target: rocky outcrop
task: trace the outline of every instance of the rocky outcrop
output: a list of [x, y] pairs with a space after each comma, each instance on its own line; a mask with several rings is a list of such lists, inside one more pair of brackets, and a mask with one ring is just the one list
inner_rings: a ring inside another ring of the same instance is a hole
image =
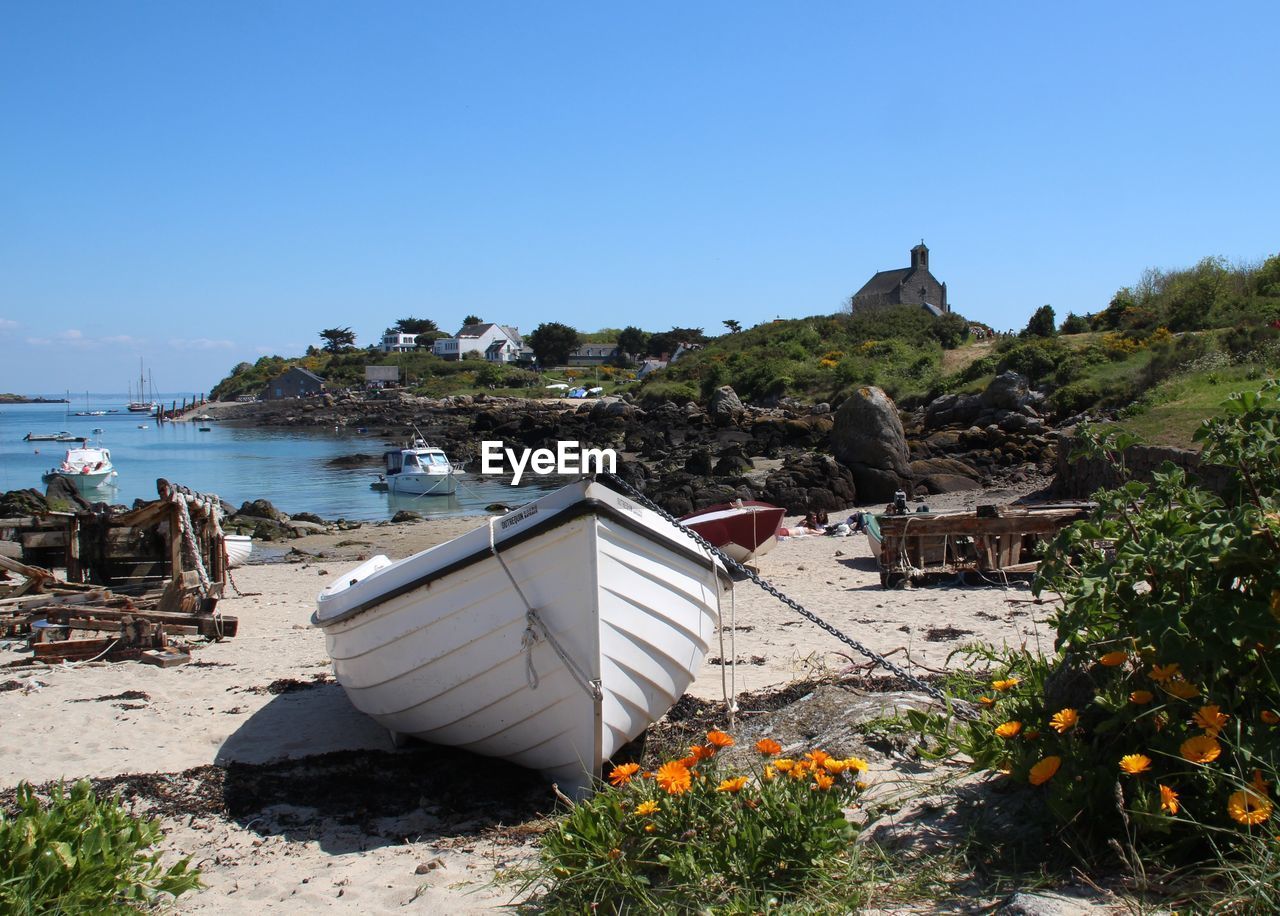
[[936, 398], [925, 407], [924, 426], [929, 429], [960, 425], [984, 427], [993, 424], [1006, 431], [1045, 432], [1046, 426], [1039, 413], [1045, 397], [1039, 392], [1031, 390], [1028, 379], [1018, 373], [1010, 371], [997, 376], [982, 393], [967, 395], [948, 394]]
[[875, 387], [863, 387], [854, 391], [837, 410], [831, 436], [831, 449], [837, 459], [851, 470], [858, 494], [865, 501], [890, 501], [897, 489], [911, 489], [911, 473], [904, 429], [893, 401], [883, 390]]
[[741, 401], [732, 387], [723, 385], [714, 392], [709, 402], [707, 411], [717, 425], [728, 425], [742, 415], [744, 408]]
[[858, 493], [853, 472], [830, 456], [810, 453], [789, 458], [781, 468], [769, 474], [759, 497], [764, 501], [785, 507], [789, 513], [798, 514], [814, 510], [843, 510], [856, 502]]

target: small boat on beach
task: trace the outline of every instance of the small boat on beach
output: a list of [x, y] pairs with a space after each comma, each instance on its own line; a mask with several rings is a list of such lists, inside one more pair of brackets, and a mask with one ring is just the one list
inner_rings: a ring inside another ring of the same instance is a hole
[[692, 681], [718, 629], [720, 600], [732, 586], [722, 563], [669, 522], [598, 481], [581, 480], [499, 517], [467, 534], [397, 562], [379, 555], [339, 577], [319, 594], [312, 624], [323, 630], [336, 675], [354, 706], [373, 717], [396, 737], [408, 736], [507, 760], [536, 770], [572, 790], [587, 789], [610, 757], [674, 705]]
[[82, 444], [78, 447], [72, 447], [67, 450], [63, 462], [42, 475], [43, 482], [48, 483], [58, 476], [67, 477], [81, 492], [91, 490], [110, 484], [118, 475], [112, 463], [110, 450], [99, 446], [89, 446], [87, 439], [82, 438], [75, 440]]
[[252, 552], [253, 542], [249, 535], [231, 534], [224, 534], [223, 542], [228, 568], [233, 568], [241, 566], [247, 562]]
[[384, 477], [389, 492], [393, 494], [422, 495], [447, 495], [455, 493], [457, 485], [456, 471], [442, 450], [428, 445], [425, 440], [418, 438], [408, 447], [384, 453], [385, 470]]
[[682, 517], [679, 522], [703, 537], [733, 560], [743, 563], [768, 553], [777, 543], [778, 532], [785, 514], [784, 508], [762, 502], [737, 500], [731, 503], [714, 505]]
[[56, 432], [58, 433], [44, 434], [28, 433], [23, 437], [24, 441], [76, 441], [77, 437], [66, 431]]

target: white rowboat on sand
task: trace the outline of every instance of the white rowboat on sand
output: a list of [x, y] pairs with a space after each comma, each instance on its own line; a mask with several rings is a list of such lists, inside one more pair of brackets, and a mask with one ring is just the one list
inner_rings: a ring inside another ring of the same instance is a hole
[[320, 593], [312, 623], [323, 629], [337, 678], [356, 708], [372, 716], [393, 733], [505, 759], [537, 770], [568, 788], [581, 791], [600, 775], [602, 764], [672, 707], [692, 681], [718, 628], [720, 598], [731, 586], [722, 564], [673, 525], [601, 483], [583, 479], [505, 515], [465, 535], [395, 563], [379, 555], [339, 578]]

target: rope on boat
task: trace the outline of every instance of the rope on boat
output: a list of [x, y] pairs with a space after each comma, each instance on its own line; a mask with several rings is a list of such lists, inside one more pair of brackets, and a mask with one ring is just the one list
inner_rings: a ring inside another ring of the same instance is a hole
[[533, 665], [532, 650], [540, 637], [547, 641], [578, 684], [595, 702], [604, 698], [601, 680], [589, 678], [559, 643], [531, 604], [496, 546], [494, 525], [499, 520], [499, 516], [491, 516], [488, 527], [490, 550], [501, 566], [526, 608], [526, 628], [522, 641], [522, 647], [526, 653], [527, 678], [531, 689], [537, 689], [539, 679]]
[[951, 699], [939, 689], [927, 683], [843, 632], [785, 594], [754, 571], [729, 557], [692, 529], [682, 525], [671, 515], [616, 474], [603, 474], [599, 476], [666, 520], [694, 542], [720, 559], [726, 567], [735, 571], [755, 584], [805, 618], [878, 665], [900, 677], [915, 688], [944, 704], [956, 715], [971, 717], [972, 713], [962, 707], [952, 707]]

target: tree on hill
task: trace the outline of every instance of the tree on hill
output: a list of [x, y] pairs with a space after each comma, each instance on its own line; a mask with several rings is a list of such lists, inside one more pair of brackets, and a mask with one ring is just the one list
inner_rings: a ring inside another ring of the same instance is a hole
[[1022, 331], [1020, 336], [1027, 337], [1039, 337], [1044, 338], [1056, 336], [1056, 324], [1054, 310], [1050, 305], [1046, 304], [1035, 311], [1028, 322], [1026, 328]]
[[649, 335], [640, 328], [633, 326], [628, 326], [617, 335], [617, 343], [620, 353], [635, 356], [643, 355], [646, 351]]
[[1058, 331], [1063, 334], [1075, 334], [1088, 332], [1090, 329], [1090, 325], [1088, 317], [1075, 314], [1074, 312], [1068, 312]]
[[560, 365], [567, 363], [570, 353], [579, 346], [580, 341], [578, 333], [575, 329], [559, 322], [546, 322], [541, 324], [526, 336], [525, 342], [532, 349], [539, 364], [543, 366]]
[[647, 354], [658, 358], [665, 354], [669, 356], [674, 353], [678, 346], [682, 343], [705, 343], [706, 337], [702, 328], [683, 328], [673, 327], [671, 330], [654, 334], [650, 336], [647, 348]]
[[356, 342], [356, 336], [350, 327], [325, 329], [318, 334], [325, 341], [324, 350], [334, 354], [353, 348]]
[[432, 340], [445, 335], [431, 319], [409, 317], [397, 320], [390, 330], [403, 334], [414, 334], [427, 341]]
[[473, 314], [466, 316], [463, 320], [463, 325], [465, 326], [483, 323], [483, 319]]
[[722, 322], [731, 334], [737, 333], [741, 331], [741, 324], [738, 320], [732, 319], [727, 319]]

